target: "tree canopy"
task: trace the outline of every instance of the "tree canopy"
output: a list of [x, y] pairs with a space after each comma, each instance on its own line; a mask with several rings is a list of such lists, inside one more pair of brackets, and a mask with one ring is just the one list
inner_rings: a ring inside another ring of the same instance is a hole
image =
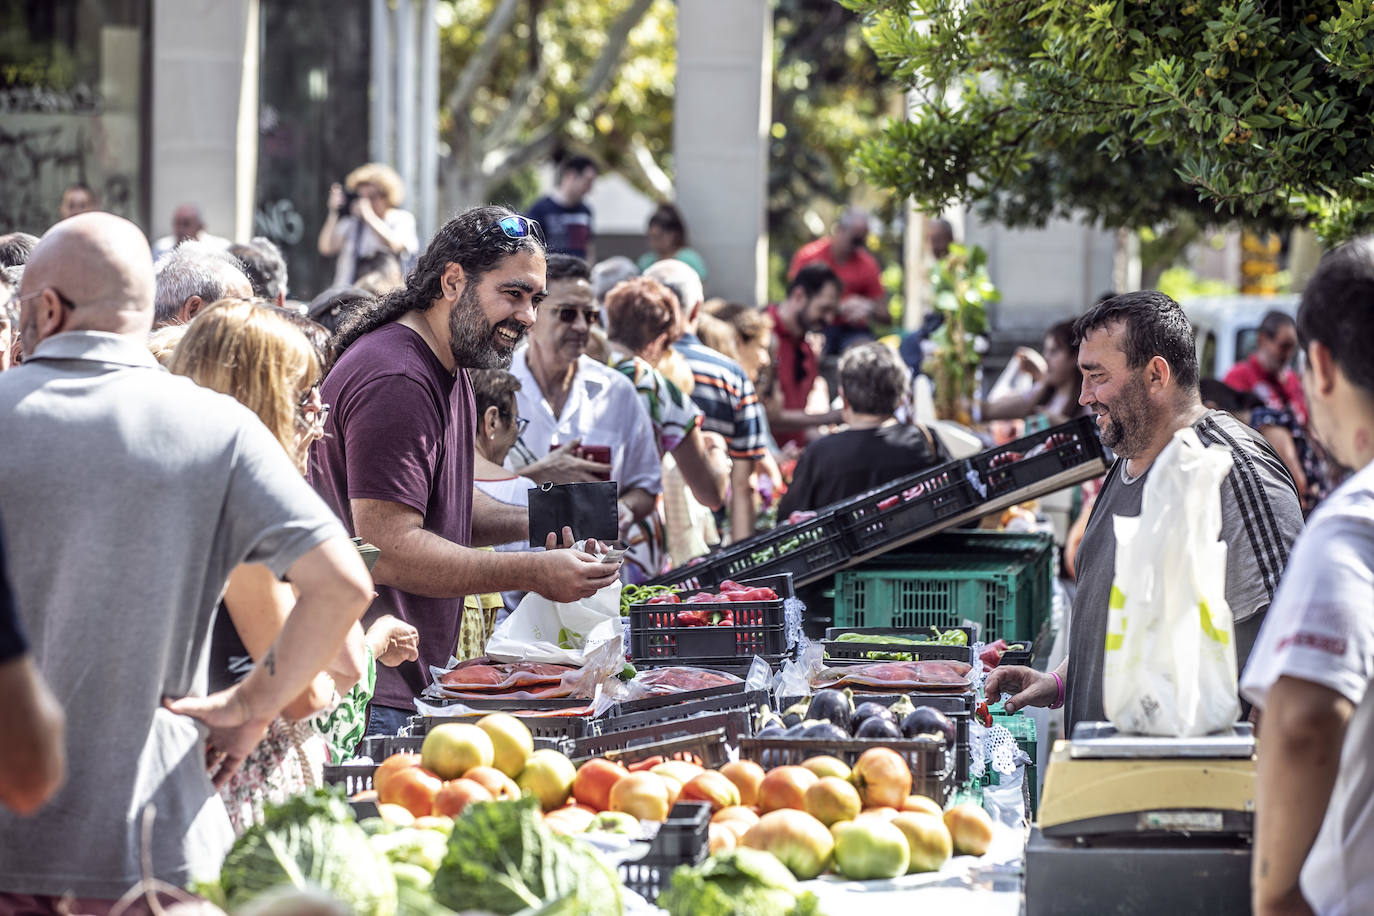
[[1374, 10], [1369, 3], [1266, 0], [839, 0], [865, 17], [867, 39], [883, 63], [914, 95], [908, 120], [890, 122], [881, 138], [864, 143], [855, 158], [873, 182], [910, 196], [930, 211], [956, 200], [974, 204], [984, 215], [1012, 225], [1042, 225], [1054, 215], [1084, 214], [1111, 227], [1141, 227], [1189, 218], [1206, 223], [1236, 220], [1270, 226], [1312, 223], [1328, 240], [1374, 229]]
[[620, 171], [646, 191], [665, 193], [668, 185], [660, 164], [670, 153], [676, 50], [676, 8], [672, 0], [447, 0], [441, 5], [440, 132], [449, 147], [442, 180], [450, 207], [484, 201], [556, 151], [571, 148], [592, 155], [607, 169]]

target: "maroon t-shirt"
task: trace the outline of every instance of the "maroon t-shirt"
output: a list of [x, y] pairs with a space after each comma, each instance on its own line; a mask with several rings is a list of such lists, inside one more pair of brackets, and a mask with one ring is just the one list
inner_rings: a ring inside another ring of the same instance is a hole
[[[402, 503], [424, 514], [423, 528], [464, 547], [471, 541], [475, 404], [466, 372], [449, 373], [417, 332], [393, 322], [363, 336], [348, 348], [326, 377], [322, 390], [323, 402], [331, 405], [324, 436], [312, 449], [310, 480], [353, 535], [356, 531], [350, 508], [350, 499], [374, 499]], [[419, 633], [419, 662], [406, 662], [394, 668], [378, 665], [374, 703], [408, 710], [430, 680], [429, 666], [445, 667], [456, 645], [464, 607], [464, 597], [431, 598], [378, 585], [379, 596], [368, 610], [365, 622], [389, 612], [416, 627]]]

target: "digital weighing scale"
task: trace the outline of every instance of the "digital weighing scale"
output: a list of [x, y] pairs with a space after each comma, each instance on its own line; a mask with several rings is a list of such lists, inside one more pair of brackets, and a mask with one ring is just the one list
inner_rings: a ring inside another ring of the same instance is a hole
[[1119, 735], [1109, 722], [1089, 722], [1076, 725], [1071, 740], [1056, 741], [1046, 774], [1037, 822], [1032, 829], [1026, 852], [1026, 916], [1089, 914], [1148, 914], [1225, 916], [1250, 913], [1250, 874], [1255, 784], [1255, 739], [1249, 723], [1238, 723], [1230, 733], [1194, 738]]

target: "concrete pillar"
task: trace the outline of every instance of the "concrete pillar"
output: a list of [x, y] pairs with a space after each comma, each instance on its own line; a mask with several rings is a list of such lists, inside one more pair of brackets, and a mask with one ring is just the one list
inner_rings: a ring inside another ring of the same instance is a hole
[[439, 45], [436, 0], [424, 0], [420, 26], [420, 104], [418, 118], [418, 171], [414, 185], [415, 197], [412, 210], [417, 216], [420, 239], [423, 245], [434, 232], [439, 221], [437, 209], [438, 187]]
[[767, 0], [696, 0], [678, 5], [678, 53], [674, 135], [677, 200], [688, 224], [691, 246], [703, 256], [709, 268], [708, 293], [759, 305], [767, 301], [768, 238], [766, 225], [768, 140], [771, 123], [772, 53], [772, 9]]
[[259, 45], [258, 0], [153, 0], [152, 125], [150, 159], [152, 186], [149, 234], [152, 239], [170, 233], [172, 212], [181, 202], [199, 205], [209, 232], [239, 241], [252, 235], [257, 153], [257, 98]]

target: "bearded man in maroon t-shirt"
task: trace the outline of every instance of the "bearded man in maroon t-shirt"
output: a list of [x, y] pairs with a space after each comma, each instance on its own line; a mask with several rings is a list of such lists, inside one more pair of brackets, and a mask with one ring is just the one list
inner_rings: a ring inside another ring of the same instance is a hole
[[619, 565], [573, 549], [498, 554], [471, 548], [522, 539], [529, 526], [525, 510], [494, 501], [473, 488], [474, 400], [465, 369], [507, 368], [545, 296], [545, 254], [538, 224], [501, 207], [477, 207], [460, 214], [440, 229], [400, 290], [343, 317], [334, 343], [340, 355], [323, 384], [322, 397], [332, 408], [312, 458], [311, 481], [353, 534], [381, 549], [373, 575], [379, 593], [365, 620], [390, 612], [419, 631], [419, 659], [379, 670], [366, 732], [394, 734], [413, 711], [413, 700], [430, 681], [430, 666], [445, 667], [456, 645], [467, 595], [514, 590], [529, 590], [558, 601], [577, 601], [616, 581]]

